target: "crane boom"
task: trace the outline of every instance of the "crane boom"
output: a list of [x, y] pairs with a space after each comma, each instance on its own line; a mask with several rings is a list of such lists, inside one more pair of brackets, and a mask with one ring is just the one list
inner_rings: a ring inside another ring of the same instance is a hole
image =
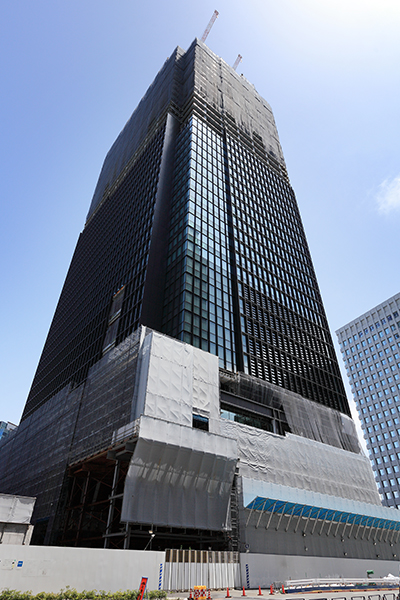
[[238, 55], [233, 66], [233, 68], [236, 72], [236, 69], [239, 64], [242, 60], [242, 56], [239, 54]]
[[215, 21], [219, 14], [217, 10], [214, 10], [214, 12], [205, 30], [201, 39], [202, 42], [205, 42], [206, 38], [207, 38], [210, 31]]

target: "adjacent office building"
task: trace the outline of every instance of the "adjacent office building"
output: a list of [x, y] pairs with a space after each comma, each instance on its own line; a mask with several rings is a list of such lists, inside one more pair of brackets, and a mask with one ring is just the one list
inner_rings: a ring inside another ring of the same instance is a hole
[[9, 422], [0, 421], [0, 440], [6, 438], [13, 430], [14, 432], [17, 427], [17, 426]]
[[243, 551], [264, 556], [284, 557], [294, 576], [300, 556], [310, 573], [341, 573], [343, 557], [353, 557], [364, 574], [364, 560], [393, 560], [400, 531], [400, 519], [381, 506], [369, 461], [360, 452], [295, 196], [291, 188], [271, 108], [250, 83], [196, 39], [186, 52], [179, 48], [169, 57], [107, 155], [93, 197], [87, 219], [76, 248], [16, 436], [0, 447], [1, 491], [36, 496], [34, 543], [144, 549], [153, 533], [152, 549], [180, 548]]
[[390, 298], [339, 329], [337, 334], [353, 395], [357, 408], [383, 505], [400, 508], [400, 324], [400, 293]]

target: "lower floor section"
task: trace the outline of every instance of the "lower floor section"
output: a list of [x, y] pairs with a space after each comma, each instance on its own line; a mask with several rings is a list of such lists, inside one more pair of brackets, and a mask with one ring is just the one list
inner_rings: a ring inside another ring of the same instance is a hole
[[0, 478], [4, 492], [37, 497], [32, 521], [35, 526], [32, 545], [163, 552], [170, 548], [185, 551], [250, 553], [288, 557], [371, 560], [390, 561], [400, 555], [400, 512], [381, 506], [369, 460], [358, 451], [354, 423], [346, 415], [248, 375], [220, 371], [217, 357], [143, 327], [107, 354], [92, 367], [85, 382], [77, 386], [69, 385], [22, 422], [0, 447]]
[[[229, 528], [196, 527], [196, 514], [207, 517], [212, 511], [203, 501], [203, 497], [188, 496], [179, 482], [187, 483], [186, 472], [190, 469], [190, 485], [196, 468], [183, 462], [191, 454], [183, 451], [178, 466], [171, 459], [171, 452], [160, 460], [151, 456], [151, 450], [135, 460], [136, 437], [115, 444], [112, 448], [70, 466], [65, 481], [65, 504], [59, 512], [57, 534], [51, 543], [57, 546], [164, 551], [170, 548], [188, 550], [292, 556], [379, 560], [395, 560], [400, 554], [400, 519], [398, 511], [353, 500], [272, 483], [255, 478], [259, 474], [248, 471], [250, 477], [241, 476], [242, 464], [235, 471], [229, 492], [223, 495], [229, 511]], [[154, 504], [147, 515], [147, 520], [138, 520], [137, 506], [143, 503], [142, 490], [144, 477], [153, 491], [153, 499], [147, 494], [146, 505]], [[154, 481], [160, 469], [174, 474], [174, 485], [169, 480], [158, 495]], [[46, 544], [45, 535], [46, 521], [35, 524], [34, 544]], [[137, 489], [126, 484], [132, 464], [135, 464], [134, 480], [138, 482]], [[193, 518], [185, 527], [179, 521], [179, 515], [184, 512]], [[129, 520], [124, 519], [123, 506], [127, 496], [130, 501]], [[167, 506], [171, 507], [162, 520], [162, 511]], [[300, 440], [298, 448], [306, 443]]]
[[[124, 522], [122, 515], [123, 499], [126, 494], [125, 485], [130, 459], [136, 446], [136, 442], [131, 441], [114, 446], [113, 450], [103, 452], [77, 463], [69, 468], [64, 484], [66, 502], [60, 514], [52, 543], [56, 545], [77, 547], [164, 551], [169, 548], [221, 551], [238, 551], [237, 536], [233, 536], [233, 530], [223, 531], [211, 528], [187, 527], [157, 523], [156, 519], [150, 519], [146, 522]], [[48, 521], [44, 520], [36, 524], [33, 543], [40, 545], [45, 541]], [[196, 499], [186, 502], [187, 510], [195, 512]], [[231, 506], [235, 506], [235, 486], [233, 486]], [[179, 510], [179, 499], [175, 499], [175, 504]], [[155, 502], [163, 503], [162, 499], [156, 497]], [[135, 503], [139, 502], [136, 496]]]

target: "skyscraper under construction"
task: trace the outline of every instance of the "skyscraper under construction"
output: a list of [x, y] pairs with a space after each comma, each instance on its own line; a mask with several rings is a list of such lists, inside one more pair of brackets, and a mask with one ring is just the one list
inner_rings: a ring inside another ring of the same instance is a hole
[[[105, 158], [86, 221], [74, 254], [17, 433], [0, 446], [1, 491], [37, 496], [35, 534], [37, 542], [132, 548], [145, 547], [150, 526], [159, 548], [184, 547], [240, 550], [268, 554], [343, 557], [345, 547], [330, 535], [323, 545], [316, 535], [305, 546], [299, 522], [347, 534], [356, 518], [372, 519], [376, 527], [398, 532], [399, 522], [384, 517], [367, 458], [361, 456], [297, 204], [288, 176], [271, 109], [251, 84], [196, 39], [186, 52], [179, 48], [169, 57]], [[348, 535], [346, 554], [362, 560], [375, 551]], [[392, 550], [381, 535], [381, 557], [392, 559]]]

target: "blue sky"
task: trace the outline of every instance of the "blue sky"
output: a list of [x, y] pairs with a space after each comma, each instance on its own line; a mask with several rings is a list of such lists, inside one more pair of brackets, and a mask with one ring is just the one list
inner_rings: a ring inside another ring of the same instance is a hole
[[104, 156], [163, 63], [177, 45], [187, 48], [196, 36], [200, 38], [215, 8], [221, 13], [207, 40], [209, 47], [232, 65], [239, 52], [244, 58], [237, 70], [248, 78], [273, 108], [289, 173], [298, 200], [332, 332], [339, 327], [399, 291], [400, 161], [400, 3], [396, 0], [226, 0], [183, 1], [91, 0], [13, 0], [0, 6], [1, 104], [0, 164], [2, 189], [0, 242], [2, 262], [1, 291], [2, 338], [0, 368], [0, 419], [18, 423], [33, 377], [76, 242], [84, 222]]

